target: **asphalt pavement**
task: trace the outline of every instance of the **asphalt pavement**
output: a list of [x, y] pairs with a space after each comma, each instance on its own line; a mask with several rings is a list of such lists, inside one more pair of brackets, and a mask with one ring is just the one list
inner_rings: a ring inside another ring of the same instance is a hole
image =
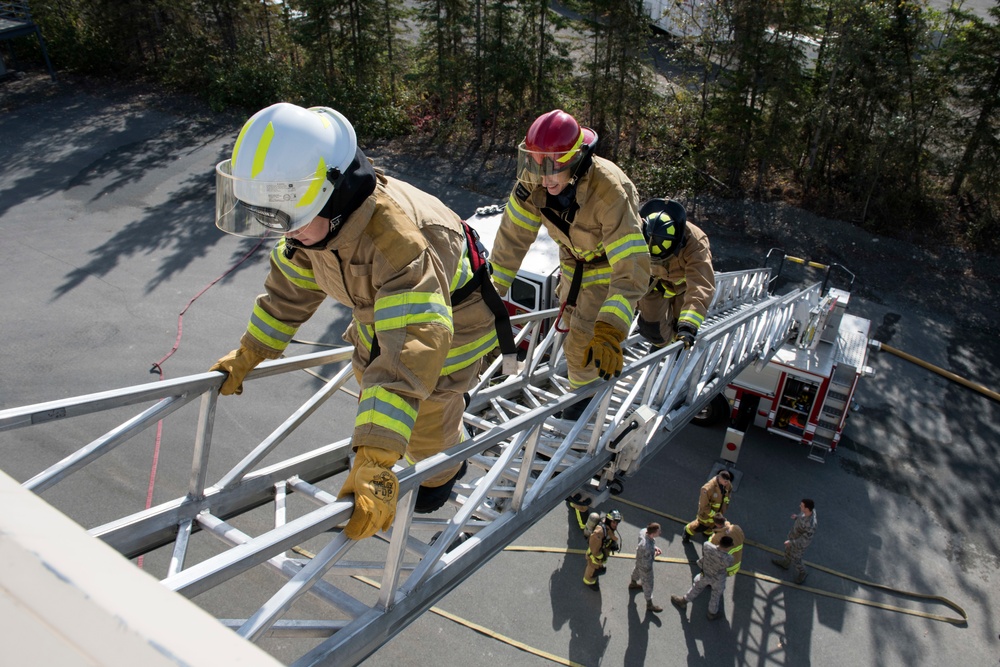
[[[648, 615], [641, 596], [627, 590], [631, 561], [615, 558], [597, 593], [582, 586], [583, 556], [575, 554], [503, 552], [439, 602], [437, 607], [506, 637], [581, 665], [885, 665], [1000, 664], [1000, 620], [997, 615], [998, 513], [993, 491], [1000, 477], [997, 403], [905, 362], [879, 353], [870, 360], [878, 375], [864, 381], [841, 448], [822, 465], [806, 459], [806, 448], [751, 428], [738, 460], [742, 475], [730, 515], [752, 542], [780, 548], [802, 496], [816, 499], [818, 532], [805, 558], [828, 569], [907, 591], [946, 597], [965, 608], [969, 621], [956, 625], [831, 597], [820, 592], [952, 616], [945, 606], [882, 591], [814, 569], [802, 589], [742, 574], [731, 580], [723, 599], [724, 620], [706, 620], [707, 593], [681, 613], [669, 605], [669, 595], [685, 593], [696, 568], [691, 564], [657, 563], [655, 597], [665, 610]], [[178, 345], [161, 367], [169, 379], [202, 372], [237, 343], [267, 269], [266, 255], [251, 242], [224, 235], [213, 226], [214, 165], [230, 152], [240, 121], [188, 115], [142, 100], [51, 82], [0, 116], [0, 337], [0, 409], [158, 380], [149, 369]], [[701, 545], [681, 545], [679, 521], [693, 518], [700, 487], [721, 452], [724, 429], [688, 427], [601, 510], [621, 509], [624, 551], [632, 554], [639, 529], [651, 521], [663, 523], [663, 557], [695, 560]], [[367, 660], [367, 665], [432, 664], [448, 667], [475, 664], [547, 665], [553, 662], [432, 612], [424, 614]], [[940, 346], [927, 334], [941, 324], [890, 294], [877, 300], [852, 302], [851, 312], [872, 319], [878, 337], [937, 364], [959, 369], [985, 383], [998, 378], [991, 339], [972, 333]], [[148, 487], [150, 450], [118, 456], [87, 474], [77, 490], [42, 496], [85, 526], [124, 508], [141, 509]], [[244, 397], [219, 402], [216, 447], [233, 454], [285, 417], [284, 406]], [[52, 431], [28, 438], [15, 431], [0, 434], [0, 467], [20, 482], [64, 456], [71, 437]], [[578, 549], [586, 546], [566, 506], [559, 506], [515, 541], [515, 545]], [[191, 453], [173, 448], [166, 433], [155, 494], [156, 502], [183, 494]], [[435, 193], [463, 215], [497, 201], [421, 173], [395, 174]], [[349, 435], [350, 398], [329, 405], [326, 424], [301, 433], [301, 450]], [[337, 344], [350, 314], [328, 303], [299, 334], [304, 339]], [[233, 590], [196, 600], [214, 612], [238, 617], [255, 596], [235, 583]], [[764, 549], [747, 546], [742, 570], [787, 580]], [[308, 393], [316, 381], [303, 374], [282, 391]], [[260, 645], [280, 658], [288, 655], [287, 640], [264, 640]]]

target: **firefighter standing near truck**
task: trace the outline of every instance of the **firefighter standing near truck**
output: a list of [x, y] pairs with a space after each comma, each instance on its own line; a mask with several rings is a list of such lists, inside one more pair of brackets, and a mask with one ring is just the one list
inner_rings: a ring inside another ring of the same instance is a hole
[[725, 514], [729, 509], [732, 491], [732, 473], [727, 470], [721, 470], [718, 474], [701, 487], [699, 498], [699, 504], [696, 518], [685, 526], [682, 542], [689, 543], [697, 530], [702, 530], [707, 538], [711, 538], [715, 530], [715, 523], [714, 518], [716, 514]]
[[[502, 295], [510, 288], [524, 257], [543, 224], [560, 247], [561, 274], [559, 296], [562, 307], [556, 327], [567, 333], [564, 346], [571, 390], [581, 389], [598, 380], [620, 375], [623, 365], [621, 344], [630, 329], [635, 313], [635, 303], [647, 292], [649, 281], [649, 255], [638, 218], [638, 199], [634, 185], [616, 164], [594, 155], [598, 135], [589, 128], [581, 127], [572, 115], [557, 109], [536, 118], [518, 149], [517, 181], [505, 208], [490, 259], [497, 291]], [[563, 411], [562, 419], [578, 419], [590, 399], [578, 402]]]
[[586, 566], [583, 581], [586, 586], [596, 591], [600, 590], [597, 576], [606, 570], [607, 559], [614, 553], [620, 551], [620, 537], [617, 533], [617, 528], [622, 518], [621, 512], [617, 510], [611, 510], [593, 530], [588, 538], [588, 547], [585, 554], [586, 560]]
[[[329, 296], [354, 311], [344, 339], [354, 346], [352, 365], [361, 390], [352, 439], [354, 463], [339, 495], [354, 494], [355, 508], [344, 533], [360, 540], [392, 525], [399, 487], [393, 467], [403, 455], [412, 464], [459, 443], [465, 393], [477, 380], [482, 357], [498, 344], [493, 317], [477, 286], [459, 304], [454, 294], [465, 287], [475, 287], [469, 239], [459, 217], [436, 198], [375, 169], [357, 145], [354, 128], [338, 111], [324, 107], [304, 108], [282, 102], [262, 110], [248, 120], [237, 137], [231, 158], [217, 165], [217, 226], [225, 232], [246, 237], [278, 237], [270, 256], [270, 270], [238, 348], [211, 367], [228, 374], [220, 393], [241, 394], [243, 379], [261, 360], [279, 358], [297, 331]], [[417, 493], [416, 512], [431, 512], [443, 505], [466, 466], [462, 462], [424, 480]]]
[[651, 259], [651, 277], [648, 291], [638, 304], [639, 315], [638, 332], [657, 348], [679, 340], [688, 348], [692, 345], [705, 318], [715, 292], [715, 278], [709, 241], [702, 229], [687, 221], [686, 209], [674, 200], [652, 199], [644, 204], [640, 210], [645, 238], [648, 242]]

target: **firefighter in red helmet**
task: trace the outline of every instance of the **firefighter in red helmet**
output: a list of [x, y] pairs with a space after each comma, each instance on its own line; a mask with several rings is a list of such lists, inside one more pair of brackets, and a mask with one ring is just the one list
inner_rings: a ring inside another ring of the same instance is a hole
[[[637, 192], [632, 182], [616, 164], [594, 155], [598, 135], [589, 128], [581, 127], [573, 116], [559, 109], [540, 115], [530, 127], [518, 150], [517, 179], [504, 212], [491, 257], [494, 282], [502, 296], [510, 288], [522, 261], [542, 224], [559, 245], [562, 270], [559, 298], [563, 306], [557, 326], [567, 333], [564, 345], [571, 390], [581, 389], [598, 380], [620, 375], [623, 365], [621, 344], [631, 327], [636, 303], [647, 291], [650, 272], [649, 254], [639, 221]], [[587, 400], [576, 403], [563, 411], [563, 419], [579, 419]]]

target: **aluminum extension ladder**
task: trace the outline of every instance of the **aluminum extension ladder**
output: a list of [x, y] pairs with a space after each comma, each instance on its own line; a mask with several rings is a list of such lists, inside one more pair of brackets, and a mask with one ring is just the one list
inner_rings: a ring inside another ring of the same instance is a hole
[[[238, 576], [261, 566], [281, 574], [265, 602], [249, 618], [219, 619], [251, 642], [266, 636], [309, 638], [294, 665], [353, 665], [360, 662], [504, 548], [536, 520], [580, 490], [601, 493], [635, 471], [666, 444], [743, 369], [754, 363], [763, 366], [792, 333], [796, 304], [817, 297], [819, 284], [780, 297], [768, 294], [768, 269], [717, 274], [716, 297], [694, 347], [686, 351], [679, 342], [654, 351], [634, 333], [622, 344], [627, 354], [622, 377], [571, 393], [553, 310], [512, 318], [528, 351], [520, 373], [498, 377], [499, 358], [472, 393], [465, 417], [466, 439], [458, 446], [399, 472], [399, 503], [392, 531], [358, 543], [345, 538], [338, 528], [351, 516], [352, 499], [339, 500], [321, 484], [347, 467], [351, 442], [346, 438], [276, 463], [263, 465], [297, 427], [352, 378], [349, 347], [262, 363], [245, 381], [336, 363], [342, 368], [280, 426], [214, 482], [209, 484], [212, 436], [220, 373], [208, 373], [0, 411], [0, 433], [132, 406], [151, 405], [22, 484], [35, 492], [73, 482], [67, 478], [190, 402], [201, 401], [193, 439], [194, 457], [185, 495], [88, 530], [130, 559], [166, 547], [173, 553], [161, 585], [189, 598], [220, 589]], [[414, 492], [422, 480], [465, 459], [470, 465], [445, 508], [431, 516], [413, 514]], [[253, 536], [237, 527], [242, 513], [273, 504], [273, 527]], [[570, 424], [553, 416], [586, 395], [593, 397], [582, 418]], [[303, 597], [324, 610], [313, 618], [288, 618], [290, 608]], [[212, 537], [215, 554], [190, 564], [193, 541]], [[288, 556], [308, 540], [324, 545], [310, 558]], [[372, 577], [379, 588], [366, 588], [356, 576]], [[307, 507], [293, 513], [293, 494]], [[364, 560], [345, 559], [355, 548]]]

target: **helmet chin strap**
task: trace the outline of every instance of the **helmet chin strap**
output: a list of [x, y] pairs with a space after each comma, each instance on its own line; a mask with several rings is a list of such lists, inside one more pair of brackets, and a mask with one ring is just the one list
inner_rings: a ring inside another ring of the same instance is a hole
[[559, 213], [567, 222], [571, 223], [579, 207], [576, 202], [577, 185], [579, 180], [589, 169], [592, 164], [593, 145], [586, 145], [581, 150], [586, 152], [574, 170], [569, 182], [558, 195], [547, 195], [546, 200], [547, 207]]

